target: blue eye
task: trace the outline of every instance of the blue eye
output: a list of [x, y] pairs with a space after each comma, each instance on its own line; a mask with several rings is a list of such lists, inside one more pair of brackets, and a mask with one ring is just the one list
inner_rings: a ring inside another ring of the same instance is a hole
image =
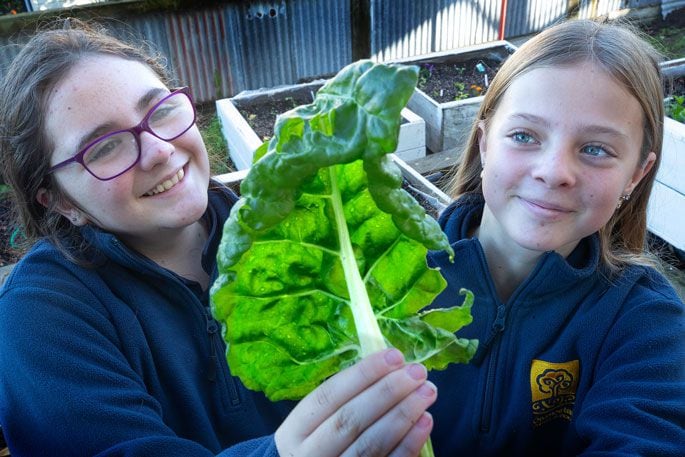
[[610, 155], [604, 147], [600, 145], [587, 145], [580, 150], [585, 154], [595, 157], [606, 157]]
[[526, 144], [535, 143], [535, 139], [529, 134], [528, 133], [519, 131], [520, 132], [515, 132], [509, 136], [516, 142]]

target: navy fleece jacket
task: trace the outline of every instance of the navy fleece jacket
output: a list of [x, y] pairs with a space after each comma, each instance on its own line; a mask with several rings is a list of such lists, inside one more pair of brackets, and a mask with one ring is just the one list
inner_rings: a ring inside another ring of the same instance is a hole
[[444, 253], [430, 253], [429, 261], [440, 268], [449, 285], [433, 304], [438, 307], [460, 304], [459, 287], [470, 289], [475, 295], [474, 322], [460, 331], [458, 336], [480, 339], [480, 348], [470, 365], [451, 365], [446, 371], [430, 373], [438, 389], [438, 402], [431, 408], [436, 423], [432, 436], [436, 456], [685, 456], [685, 325], [683, 304], [667, 281], [651, 268], [631, 266], [610, 281], [599, 267], [599, 244], [597, 235], [584, 239], [567, 259], [553, 252], [545, 253], [530, 274], [505, 303], [498, 300], [481, 245], [468, 235], [480, 222], [483, 206], [482, 196], [466, 196], [451, 205], [439, 219], [456, 253], [453, 265]]
[[[12, 456], [210, 456], [221, 452], [222, 456], [277, 456], [272, 434], [292, 407], [290, 403], [271, 403], [262, 394], [249, 391], [230, 374], [224, 355], [225, 348], [217, 323], [209, 316], [208, 295], [196, 283], [184, 279], [128, 249], [115, 236], [87, 227], [84, 233], [106, 258], [96, 269], [83, 268], [68, 262], [49, 242], [39, 242], [14, 269], [0, 292], [0, 421]], [[213, 280], [216, 276], [216, 253], [222, 226], [236, 197], [224, 189], [209, 192], [209, 206], [205, 216], [211, 234], [203, 252], [203, 264]]]

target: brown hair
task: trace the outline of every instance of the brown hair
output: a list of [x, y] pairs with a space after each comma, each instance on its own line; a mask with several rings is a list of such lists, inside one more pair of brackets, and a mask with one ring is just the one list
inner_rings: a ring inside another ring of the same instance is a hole
[[627, 24], [609, 23], [590, 20], [570, 20], [548, 28], [521, 46], [502, 66], [491, 83], [478, 113], [463, 153], [461, 163], [450, 185], [450, 194], [455, 198], [466, 193], [482, 193], [480, 174], [481, 170], [478, 136], [478, 125], [480, 121], [487, 123], [494, 113], [506, 90], [518, 76], [539, 67], [565, 66], [589, 60], [603, 69], [630, 92], [639, 103], [644, 114], [644, 131], [641, 152], [641, 162], [645, 160], [651, 150], [657, 155], [654, 165], [634, 190], [629, 201], [624, 202], [600, 231], [601, 258], [606, 266], [614, 272], [624, 264], [653, 264], [645, 250], [647, 204], [661, 158], [664, 113], [662, 80], [659, 65], [661, 58], [658, 52]]
[[[57, 205], [68, 198], [48, 172], [51, 154], [55, 146], [45, 132], [45, 115], [50, 91], [82, 58], [98, 54], [115, 56], [147, 64], [166, 84], [170, 77], [160, 58], [140, 44], [128, 44], [110, 35], [103, 26], [74, 19], [63, 19], [54, 22], [36, 33], [21, 50], [7, 69], [0, 87], [0, 160], [4, 180], [10, 187], [14, 201], [15, 216], [29, 244], [43, 237], [48, 238], [72, 261], [80, 262], [78, 254], [86, 249], [79, 230], [55, 210]], [[40, 187], [50, 191], [51, 197], [47, 209], [35, 199]], [[78, 248], [74, 253], [73, 246]]]

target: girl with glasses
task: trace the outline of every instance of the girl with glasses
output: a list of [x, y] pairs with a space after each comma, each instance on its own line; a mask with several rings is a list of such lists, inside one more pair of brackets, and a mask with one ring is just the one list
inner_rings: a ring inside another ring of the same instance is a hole
[[195, 112], [188, 88], [170, 89], [166, 70], [157, 60], [93, 27], [72, 20], [34, 36], [13, 61], [0, 88], [0, 154], [5, 180], [14, 192], [20, 221], [28, 238], [37, 242], [13, 270], [0, 292], [0, 423], [13, 456], [54, 455], [243, 456], [376, 454], [417, 455], [433, 424], [425, 410], [437, 396], [421, 365], [404, 363], [400, 351], [390, 350], [373, 355], [331, 379], [295, 407], [292, 402], [271, 403], [262, 394], [247, 390], [228, 368], [219, 326], [209, 312], [208, 287], [216, 276], [216, 255], [223, 224], [237, 196], [211, 180], [207, 152], [195, 122]]

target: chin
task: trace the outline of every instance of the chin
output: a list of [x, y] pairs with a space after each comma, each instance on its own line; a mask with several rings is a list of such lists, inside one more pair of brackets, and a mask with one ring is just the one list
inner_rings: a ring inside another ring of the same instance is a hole
[[551, 238], [528, 232], [530, 233], [518, 233], [512, 236], [513, 240], [520, 246], [525, 249], [542, 253], [552, 251], [563, 252], [571, 245], [575, 246], [579, 240], [572, 241], [555, 238]]
[[181, 226], [191, 225], [201, 219], [207, 209], [208, 201], [206, 193], [201, 198], [197, 198], [190, 202], [188, 202], [173, 212], [180, 217], [179, 224]]

